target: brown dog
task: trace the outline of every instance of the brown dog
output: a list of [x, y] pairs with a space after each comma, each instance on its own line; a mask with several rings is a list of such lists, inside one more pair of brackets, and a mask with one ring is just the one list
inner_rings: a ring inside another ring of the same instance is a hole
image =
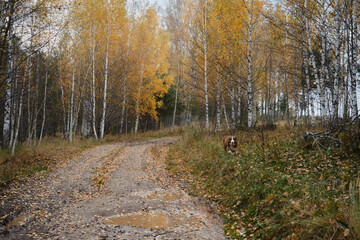
[[228, 152], [232, 155], [235, 155], [236, 153], [236, 148], [238, 143], [237, 142], [237, 137], [235, 136], [226, 136], [223, 138], [224, 150]]

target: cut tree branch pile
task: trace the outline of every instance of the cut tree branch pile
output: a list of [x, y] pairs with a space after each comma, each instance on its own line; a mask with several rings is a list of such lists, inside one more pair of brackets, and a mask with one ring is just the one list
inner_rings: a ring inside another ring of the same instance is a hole
[[306, 140], [310, 137], [314, 140], [314, 144], [319, 144], [320, 139], [321, 140], [325, 140], [329, 141], [332, 145], [340, 145], [344, 144], [342, 140], [341, 140], [339, 136], [341, 133], [350, 132], [348, 131], [355, 133], [359, 132], [359, 131], [349, 126], [353, 126], [360, 117], [360, 115], [358, 115], [349, 122], [342, 124], [338, 124], [334, 126], [327, 130], [319, 132], [305, 132], [304, 137], [305, 141]]

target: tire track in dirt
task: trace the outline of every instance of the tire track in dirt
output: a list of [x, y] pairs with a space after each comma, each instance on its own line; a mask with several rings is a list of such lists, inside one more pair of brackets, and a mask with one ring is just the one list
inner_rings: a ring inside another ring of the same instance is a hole
[[[196, 198], [187, 194], [185, 190], [169, 176], [165, 168], [165, 159], [169, 146], [178, 140], [176, 138], [164, 138], [152, 140], [131, 142], [100, 146], [86, 152], [66, 165], [55, 170], [46, 177], [32, 179], [22, 185], [13, 185], [0, 200], [0, 239], [169, 239], [224, 239], [221, 220], [211, 209]], [[94, 186], [93, 180], [98, 167], [107, 167], [109, 174], [101, 191]], [[11, 220], [15, 215], [19, 216], [12, 222]]]

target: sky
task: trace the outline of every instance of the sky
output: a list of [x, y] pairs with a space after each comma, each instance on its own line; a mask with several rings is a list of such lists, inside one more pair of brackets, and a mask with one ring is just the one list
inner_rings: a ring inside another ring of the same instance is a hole
[[150, 3], [156, 3], [164, 9], [165, 9], [166, 6], [168, 2], [168, 0], [150, 0]]

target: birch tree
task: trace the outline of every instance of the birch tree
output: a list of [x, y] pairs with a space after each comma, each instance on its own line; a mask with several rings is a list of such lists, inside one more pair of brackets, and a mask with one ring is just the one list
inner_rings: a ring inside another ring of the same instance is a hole
[[248, 52], [247, 61], [248, 59], [247, 68], [247, 95], [248, 115], [248, 120], [247, 122], [248, 128], [252, 128], [254, 123], [252, 122], [254, 121], [253, 116], [253, 109], [254, 111], [253, 104], [253, 88], [252, 84], [253, 80], [252, 67], [252, 51], [253, 45], [252, 41], [253, 21], [253, 0], [250, 0], [248, 10], [249, 15], [248, 28]]
[[90, 26], [90, 32], [92, 35], [91, 37], [94, 39], [90, 39], [91, 43], [92, 51], [92, 84], [91, 89], [92, 95], [91, 99], [92, 111], [92, 127], [94, 136], [96, 139], [97, 140], [98, 139], [96, 125], [96, 100], [95, 83], [96, 79], [95, 74], [95, 49], [96, 45], [95, 32], [95, 25], [93, 21], [92, 25], [94, 26]]
[[106, 107], [107, 93], [108, 75], [108, 67], [109, 49], [110, 27], [108, 22], [107, 27], [107, 33], [106, 48], [105, 67], [105, 71], [104, 90], [103, 105], [103, 109], [102, 118], [100, 126], [100, 139], [102, 140], [104, 137], [105, 119], [106, 117]]
[[208, 87], [208, 78], [207, 59], [207, 50], [208, 52], [207, 45], [207, 33], [208, 35], [207, 26], [207, 10], [208, 12], [207, 0], [204, 0], [203, 15], [203, 34], [204, 54], [204, 82], [205, 102], [205, 126], [207, 131], [211, 130], [210, 129], [209, 122], [209, 106]]
[[[12, 53], [13, 45], [13, 41], [11, 37], [10, 39], [7, 52], [8, 52], [8, 67], [6, 80], [5, 95], [4, 117], [3, 130], [3, 148], [8, 148], [8, 147], [10, 143], [10, 117], [12, 109], [11, 108], [11, 102], [12, 96], [11, 91], [14, 75], [14, 70], [13, 51]], [[10, 37], [11, 35], [11, 29], [10, 31]]]
[[358, 1], [356, 0], [352, 0], [351, 3], [352, 16], [351, 21], [351, 31], [350, 35], [351, 39], [350, 46], [351, 51], [350, 52], [351, 62], [349, 68], [350, 66], [351, 72], [351, 92], [350, 90], [351, 98], [351, 118], [353, 119], [358, 116], [357, 95], [358, 72], [358, 36], [359, 38], [358, 31], [358, 20], [357, 16], [358, 8]]

